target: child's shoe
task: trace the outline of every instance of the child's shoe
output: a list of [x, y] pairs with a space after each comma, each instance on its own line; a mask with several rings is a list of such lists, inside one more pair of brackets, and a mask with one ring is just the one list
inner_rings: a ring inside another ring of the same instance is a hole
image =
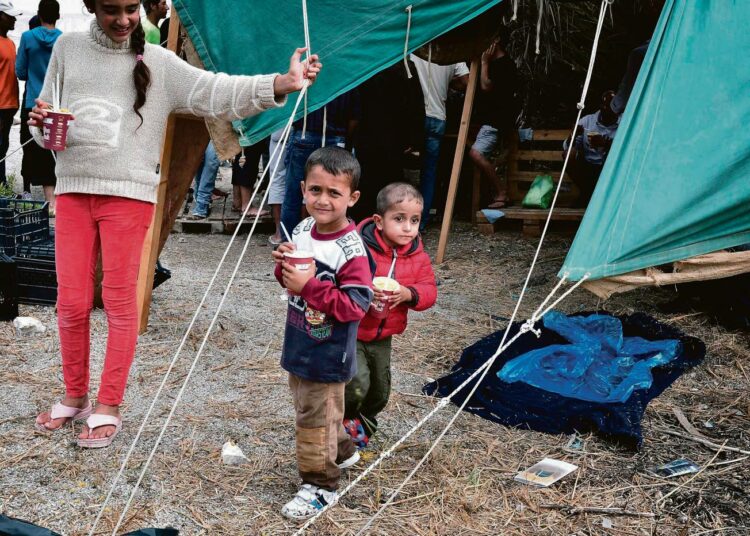
[[344, 470], [342, 469], [347, 469], [351, 467], [360, 461], [360, 455], [357, 450], [353, 455], [339, 463], [337, 463], [338, 468]]
[[347, 434], [351, 436], [352, 440], [359, 450], [368, 446], [369, 439], [359, 418], [354, 419], [343, 419], [343, 425]]
[[335, 491], [328, 491], [310, 484], [303, 484], [293, 499], [284, 506], [281, 511], [284, 516], [293, 520], [305, 520], [313, 516], [328, 505], [338, 501], [338, 493]]

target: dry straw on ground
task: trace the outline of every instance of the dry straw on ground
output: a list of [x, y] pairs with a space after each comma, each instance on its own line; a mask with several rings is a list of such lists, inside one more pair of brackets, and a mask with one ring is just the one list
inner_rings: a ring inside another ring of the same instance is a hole
[[[671, 289], [647, 289], [601, 303], [584, 291], [575, 292], [562, 308], [569, 312], [605, 306], [613, 312], [644, 311], [703, 339], [709, 348], [705, 364], [684, 376], [649, 406], [644, 421], [645, 446], [639, 453], [628, 452], [588, 435], [581, 450], [566, 448], [569, 438], [506, 428], [467, 414], [460, 417], [435, 454], [373, 528], [372, 534], [395, 535], [519, 534], [724, 535], [747, 534], [750, 526], [750, 364], [747, 335], [728, 332], [701, 314], [661, 314], [658, 305], [671, 299]], [[291, 534], [297, 526], [281, 517], [278, 509], [297, 491], [292, 405], [278, 360], [283, 331], [284, 309], [263, 236], [256, 238], [187, 393], [129, 515], [126, 528], [173, 525], [187, 535]], [[51, 329], [42, 337], [18, 340], [8, 323], [0, 325], [0, 511], [29, 520], [67, 535], [86, 534], [206, 284], [228, 237], [184, 235], [170, 241], [161, 260], [173, 270], [173, 279], [155, 293], [151, 330], [141, 338], [124, 408], [125, 430], [110, 450], [82, 451], [74, 446], [72, 429], [48, 436], [34, 431], [33, 418], [63, 393], [53, 309], [23, 307], [23, 313], [38, 317]], [[429, 312], [413, 315], [407, 332], [396, 340], [394, 352], [394, 390], [382, 423], [382, 432], [364, 458], [371, 461], [437, 403], [421, 394], [422, 384], [447, 372], [464, 347], [500, 327], [510, 315], [535, 245], [512, 232], [485, 238], [462, 226], [452, 235], [447, 262], [436, 270], [440, 283], [439, 305]], [[456, 408], [450, 404], [316, 525], [310, 534], [355, 534], [411, 469]], [[221, 293], [216, 290], [169, 385], [169, 396], [160, 404], [98, 533], [109, 534], [155, 438]], [[546, 456], [577, 464], [580, 469], [550, 489], [533, 489], [514, 482], [513, 474]], [[551, 288], [570, 239], [553, 236], [546, 246], [522, 315], [528, 315]], [[700, 475], [666, 480], [651, 475], [648, 468], [685, 456], [703, 467]], [[96, 310], [92, 319], [94, 385], [101, 369], [106, 323], [103, 313]], [[230, 439], [241, 445], [251, 463], [231, 468], [220, 464], [221, 444]], [[434, 251], [436, 234], [431, 232], [426, 243]], [[687, 428], [679, 423], [675, 410], [684, 415]], [[344, 480], [357, 476], [356, 468]]]

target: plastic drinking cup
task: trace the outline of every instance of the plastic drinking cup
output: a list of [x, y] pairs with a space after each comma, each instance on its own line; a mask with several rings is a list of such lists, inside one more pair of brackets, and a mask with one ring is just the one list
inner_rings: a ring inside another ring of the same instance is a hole
[[[295, 251], [288, 252], [284, 254], [285, 261], [290, 264], [294, 265], [296, 270], [305, 271], [309, 270], [311, 267], [314, 259], [313, 252], [302, 250], [293, 250]], [[287, 293], [292, 296], [297, 295], [297, 294], [287, 288]]]
[[[375, 277], [373, 280], [373, 287], [378, 290], [389, 296], [395, 294], [399, 291], [400, 287], [399, 283], [394, 279], [386, 277]], [[369, 311], [369, 314], [375, 318], [382, 319], [387, 318], [390, 310], [390, 303], [374, 299], [371, 304]]]
[[66, 146], [67, 135], [69, 124], [72, 118], [72, 114], [68, 112], [47, 111], [47, 115], [43, 120], [43, 130], [44, 148], [55, 151], [61, 151], [65, 150]]

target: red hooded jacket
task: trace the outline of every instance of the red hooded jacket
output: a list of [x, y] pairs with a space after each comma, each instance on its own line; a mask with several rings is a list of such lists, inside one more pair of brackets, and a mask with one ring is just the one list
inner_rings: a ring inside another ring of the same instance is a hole
[[387, 245], [371, 217], [359, 223], [358, 229], [376, 264], [375, 276], [387, 276], [394, 258], [396, 258], [394, 272], [391, 277], [412, 291], [415, 301], [401, 304], [391, 311], [385, 319], [377, 319], [368, 314], [361, 320], [357, 336], [358, 340], [365, 342], [380, 340], [393, 335], [402, 333], [406, 329], [408, 309], [423, 311], [433, 306], [437, 298], [437, 286], [430, 258], [424, 250], [421, 240], [418, 236], [410, 244], [394, 249]]

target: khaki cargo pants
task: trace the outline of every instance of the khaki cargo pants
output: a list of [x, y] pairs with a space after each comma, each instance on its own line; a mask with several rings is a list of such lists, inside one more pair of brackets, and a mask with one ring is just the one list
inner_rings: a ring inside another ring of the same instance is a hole
[[341, 471], [336, 464], [352, 457], [357, 450], [350, 437], [345, 431], [343, 425], [345, 383], [322, 383], [312, 382], [290, 374], [289, 384], [293, 397], [296, 415], [296, 450], [299, 473], [303, 482], [330, 490], [337, 490]]

